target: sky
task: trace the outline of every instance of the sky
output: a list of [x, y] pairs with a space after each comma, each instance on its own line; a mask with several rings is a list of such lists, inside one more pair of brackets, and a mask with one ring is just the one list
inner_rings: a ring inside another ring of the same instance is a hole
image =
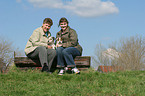
[[34, 30], [42, 25], [44, 18], [51, 18], [53, 21], [53, 25], [50, 30], [51, 34], [55, 37], [57, 32], [61, 29], [58, 27], [58, 23], [60, 18], [62, 17], [66, 17], [68, 19], [70, 27], [76, 30], [78, 37], [80, 45], [83, 47], [83, 56], [91, 56], [95, 55], [96, 45], [101, 43], [103, 46], [107, 47], [114, 42], [118, 41], [122, 38], [128, 38], [132, 36], [140, 35], [145, 37], [145, 0], [1, 0], [0, 3], [0, 36], [5, 38], [13, 42], [13, 46], [14, 46], [23, 52], [27, 42]]

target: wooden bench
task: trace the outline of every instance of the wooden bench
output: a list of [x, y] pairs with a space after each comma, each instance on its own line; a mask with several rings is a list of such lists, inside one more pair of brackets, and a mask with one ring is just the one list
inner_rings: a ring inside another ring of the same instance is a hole
[[[17, 67], [21, 69], [32, 68], [39, 68], [37, 69], [41, 68], [41, 64], [40, 64], [39, 60], [32, 60], [26, 57], [15, 57], [14, 55], [14, 62], [16, 66]], [[91, 57], [89, 56], [77, 56], [74, 60], [75, 63], [77, 68], [80, 70], [84, 70], [89, 68], [90, 67]]]

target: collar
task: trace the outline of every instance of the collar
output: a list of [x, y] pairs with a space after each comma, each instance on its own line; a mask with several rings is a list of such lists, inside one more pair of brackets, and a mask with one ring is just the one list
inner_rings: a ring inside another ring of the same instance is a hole
[[[43, 36], [50, 37], [51, 35], [49, 31], [45, 33], [42, 28], [41, 26], [41, 33]], [[47, 34], [47, 35], [46, 36], [46, 34]]]
[[70, 31], [70, 27], [68, 25], [68, 28], [63, 32], [61, 29], [61, 33], [65, 34], [65, 33]]

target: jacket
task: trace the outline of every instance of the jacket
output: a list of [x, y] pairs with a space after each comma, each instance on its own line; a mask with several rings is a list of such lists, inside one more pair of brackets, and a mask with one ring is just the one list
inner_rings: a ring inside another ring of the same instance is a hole
[[78, 40], [78, 36], [75, 30], [71, 28], [68, 26], [68, 28], [63, 32], [60, 30], [58, 33], [57, 31], [56, 38], [58, 37], [62, 37], [61, 38], [63, 42], [62, 43], [62, 47], [66, 48], [69, 47], [74, 47], [78, 49], [81, 54], [82, 54], [83, 49], [82, 48], [79, 44]]
[[46, 36], [42, 28], [43, 27], [38, 27], [40, 28], [35, 29], [29, 39], [24, 50], [26, 55], [27, 55], [33, 51], [39, 46], [43, 46], [47, 48], [48, 44], [49, 38], [51, 35], [50, 31], [49, 33], [48, 31], [48, 36]]

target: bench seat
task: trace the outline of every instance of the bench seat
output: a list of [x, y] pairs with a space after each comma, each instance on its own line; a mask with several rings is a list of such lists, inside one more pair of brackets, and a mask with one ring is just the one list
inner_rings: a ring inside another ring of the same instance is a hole
[[[34, 67], [32, 68], [36, 67], [37, 68], [41, 68], [41, 64], [40, 64], [39, 60], [34, 60], [36, 59], [32, 60], [30, 58], [26, 57], [14, 57], [14, 62], [17, 68], [18, 67], [21, 69], [29, 68]], [[77, 56], [74, 60], [75, 63], [77, 68], [80, 70], [84, 70], [89, 68], [90, 67], [91, 57], [89, 56]]]

